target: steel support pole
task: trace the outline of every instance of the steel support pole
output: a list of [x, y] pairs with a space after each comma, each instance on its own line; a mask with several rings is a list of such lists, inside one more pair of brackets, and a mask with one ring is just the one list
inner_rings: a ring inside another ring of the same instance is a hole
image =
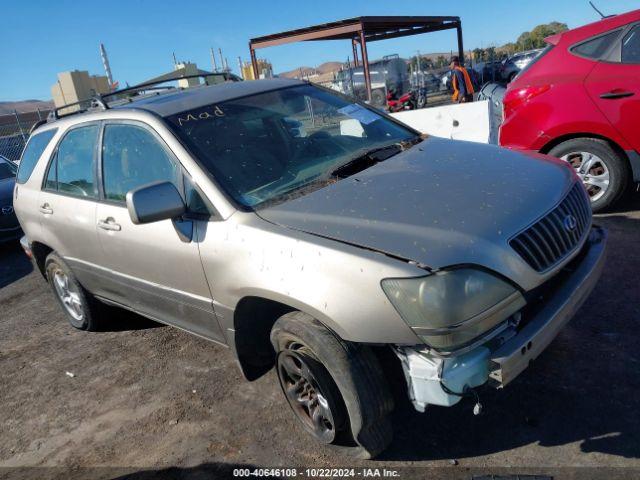
[[362, 55], [363, 68], [364, 72], [365, 83], [367, 94], [367, 100], [371, 103], [372, 97], [371, 84], [369, 66], [364, 30], [364, 26], [360, 31], [360, 43]]
[[357, 41], [354, 37], [354, 39], [352, 39], [352, 47], [354, 63], [354, 67], [356, 67], [359, 65], [358, 58], [358, 54]]
[[255, 51], [250, 44], [249, 46], [250, 48], [250, 53], [254, 78], [255, 79], [257, 80], [259, 78], [258, 67]]
[[461, 22], [459, 22], [457, 27], [456, 28], [457, 32], [458, 48], [458, 54], [461, 66], [464, 66], [465, 62], [464, 55], [464, 51], [463, 42], [462, 31]]

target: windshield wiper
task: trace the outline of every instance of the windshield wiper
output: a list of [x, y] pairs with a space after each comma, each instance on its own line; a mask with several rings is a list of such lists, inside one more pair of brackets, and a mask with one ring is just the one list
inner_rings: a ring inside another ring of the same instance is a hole
[[401, 142], [371, 149], [352, 158], [352, 159], [333, 170], [330, 175], [336, 177], [345, 178], [360, 172], [399, 153], [413, 145], [413, 142]]

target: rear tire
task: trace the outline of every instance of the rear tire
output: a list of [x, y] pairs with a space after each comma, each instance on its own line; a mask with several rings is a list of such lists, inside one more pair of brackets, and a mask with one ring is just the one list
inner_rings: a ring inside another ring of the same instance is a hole
[[611, 207], [623, 194], [629, 182], [630, 176], [627, 161], [604, 140], [591, 138], [576, 138], [561, 143], [550, 150], [548, 154], [562, 159], [571, 163], [582, 180], [589, 193], [592, 210], [596, 212], [601, 212]]
[[[345, 450], [350, 455], [365, 459], [372, 458], [384, 450], [392, 441], [393, 431], [388, 415], [393, 409], [393, 399], [377, 359], [368, 347], [341, 340], [314, 318], [307, 314], [298, 311], [285, 314], [276, 321], [271, 332], [271, 342], [278, 356], [277, 364], [278, 376], [284, 394], [293, 410], [305, 429], [320, 442]], [[293, 358], [293, 363], [305, 363], [300, 371], [311, 369], [312, 386], [299, 388], [304, 394], [305, 388], [319, 392], [332, 411], [328, 416], [332, 418], [333, 433], [314, 432], [309, 419], [304, 416], [305, 409], [300, 409], [299, 404], [306, 402], [306, 396], [296, 399], [286, 392], [296, 389], [299, 378], [294, 367], [292, 375], [282, 364]]]
[[45, 261], [45, 269], [47, 280], [67, 319], [72, 326], [80, 330], [91, 331], [99, 330], [106, 306], [93, 297], [77, 280], [70, 267], [53, 251], [47, 257]]

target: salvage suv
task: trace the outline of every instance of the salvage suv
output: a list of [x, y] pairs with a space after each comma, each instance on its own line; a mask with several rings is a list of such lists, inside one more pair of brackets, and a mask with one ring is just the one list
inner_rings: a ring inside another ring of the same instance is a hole
[[341, 445], [362, 458], [377, 455], [391, 442], [393, 398], [389, 385], [399, 377], [416, 409], [423, 412], [429, 405], [452, 406], [484, 384], [502, 388], [520, 374], [549, 344], [588, 296], [603, 269], [606, 232], [592, 223], [588, 196], [573, 169], [561, 160], [518, 153], [490, 146], [426, 137], [381, 112], [329, 90], [298, 81], [278, 79], [169, 90], [108, 104], [100, 99], [91, 110], [51, 120], [35, 129], [22, 156], [15, 192], [15, 208], [26, 236], [21, 243], [47, 281], [73, 327], [83, 330], [99, 330], [117, 310], [104, 305], [122, 307], [229, 347], [249, 381], [275, 367], [282, 391], [302, 426], [321, 443]]

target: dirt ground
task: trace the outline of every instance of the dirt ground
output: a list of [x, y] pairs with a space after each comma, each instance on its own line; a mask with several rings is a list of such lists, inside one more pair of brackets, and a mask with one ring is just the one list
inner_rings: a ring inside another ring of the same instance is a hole
[[335, 451], [312, 443], [297, 425], [282, 396], [273, 371], [252, 384], [245, 381], [227, 349], [169, 327], [160, 326], [128, 313], [116, 311], [109, 332], [85, 333], [69, 327], [46, 285], [16, 245], [0, 248], [0, 478], [228, 478], [238, 466], [298, 467], [298, 477], [305, 477], [304, 467], [347, 466], [396, 470], [400, 476], [470, 478], [475, 474], [546, 474], [561, 478], [640, 478], [640, 193], [628, 197], [618, 210], [595, 220], [610, 229], [609, 257], [604, 276], [584, 308], [541, 357], [510, 386], [500, 391], [485, 389], [480, 392], [486, 413], [474, 418], [471, 403], [466, 400], [452, 408], [433, 408], [420, 415], [404, 403], [394, 414], [395, 441], [376, 461], [354, 461]]

